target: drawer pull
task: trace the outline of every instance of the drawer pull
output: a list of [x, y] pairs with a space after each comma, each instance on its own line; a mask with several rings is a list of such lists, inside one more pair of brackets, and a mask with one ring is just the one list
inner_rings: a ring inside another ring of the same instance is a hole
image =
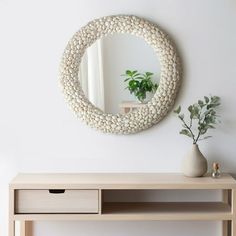
[[61, 194], [65, 193], [65, 189], [49, 189], [49, 193], [54, 194]]

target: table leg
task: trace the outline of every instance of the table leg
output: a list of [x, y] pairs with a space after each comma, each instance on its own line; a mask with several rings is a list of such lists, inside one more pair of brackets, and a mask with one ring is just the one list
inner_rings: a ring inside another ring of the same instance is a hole
[[231, 222], [231, 236], [236, 236], [236, 189], [232, 189], [231, 200], [231, 209], [233, 216], [233, 218]]
[[223, 221], [222, 224], [222, 235], [225, 236], [229, 236], [228, 231], [228, 221]]
[[14, 212], [14, 202], [15, 198], [14, 193], [14, 189], [10, 188], [9, 189], [9, 213], [8, 211], [9, 217], [9, 224], [8, 222], [9, 226], [9, 233], [8, 231], [9, 236], [15, 236], [15, 227]]
[[15, 236], [15, 221], [14, 220], [10, 218], [9, 221], [9, 236]]
[[236, 224], [235, 220], [232, 221], [231, 230], [232, 230], [231, 233], [232, 236], [236, 236]]
[[21, 221], [20, 224], [20, 236], [32, 236], [32, 221]]
[[[226, 189], [222, 191], [222, 200], [224, 203], [231, 204], [231, 190]], [[230, 234], [230, 221], [223, 221], [222, 224], [222, 235], [225, 236], [229, 236]]]

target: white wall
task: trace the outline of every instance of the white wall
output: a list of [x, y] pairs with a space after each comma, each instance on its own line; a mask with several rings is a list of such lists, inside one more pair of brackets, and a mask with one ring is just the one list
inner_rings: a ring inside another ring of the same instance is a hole
[[[213, 139], [201, 144], [201, 149], [207, 157], [210, 163], [215, 160], [220, 162], [224, 171], [235, 173], [236, 164], [235, 153], [236, 127], [236, 99], [235, 95], [236, 81], [236, 26], [236, 4], [234, 0], [163, 0], [121, 0], [117, 1], [99, 0], [92, 0], [80, 1], [74, 0], [48, 1], [44, 0], [36, 1], [24, 0], [18, 1], [0, 0], [0, 10], [0, 127], [0, 235], [7, 235], [7, 185], [11, 178], [18, 172], [90, 172], [94, 171], [99, 172], [178, 172], [180, 162], [187, 149], [191, 146], [191, 142], [187, 138], [177, 135], [181, 125], [172, 114], [155, 127], [139, 134], [128, 136], [105, 135], [89, 128], [76, 119], [65, 104], [63, 97], [58, 87], [58, 66], [64, 47], [73, 33], [90, 20], [101, 16], [113, 14], [134, 14], [151, 20], [157, 23], [170, 34], [177, 44], [184, 63], [185, 75], [177, 103], [187, 105], [206, 94], [212, 93], [218, 95], [222, 98], [222, 124], [214, 133]], [[59, 235], [89, 235], [167, 235], [190, 235], [195, 236], [200, 235], [215, 236], [221, 234], [216, 232], [220, 228], [220, 223], [210, 222], [143, 222], [139, 223], [133, 222], [126, 223], [118, 222], [102, 223], [96, 222], [42, 223], [35, 225], [36, 236]]]

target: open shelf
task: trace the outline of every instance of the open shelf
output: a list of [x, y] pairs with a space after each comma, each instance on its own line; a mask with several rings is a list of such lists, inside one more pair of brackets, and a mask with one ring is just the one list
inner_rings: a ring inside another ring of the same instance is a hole
[[229, 220], [232, 218], [231, 209], [229, 205], [225, 203], [219, 202], [108, 202], [103, 204], [102, 215], [112, 218], [117, 219], [127, 218], [131, 219], [140, 220], [150, 219], [155, 220]]

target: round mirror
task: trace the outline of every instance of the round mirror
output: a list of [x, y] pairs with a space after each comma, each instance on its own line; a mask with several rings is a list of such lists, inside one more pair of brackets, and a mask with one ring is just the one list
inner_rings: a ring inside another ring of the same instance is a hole
[[150, 45], [145, 42], [142, 38], [128, 34], [115, 34], [103, 37], [95, 42], [89, 47], [86, 50], [81, 61], [79, 71], [79, 80], [82, 88], [85, 95], [92, 104], [102, 110], [103, 112], [115, 114], [119, 113], [124, 114], [139, 108], [151, 100], [158, 88], [160, 76], [160, 63], [156, 53]]
[[69, 42], [64, 52], [60, 67], [60, 80], [63, 92], [67, 101], [75, 114], [89, 125], [104, 132], [120, 134], [128, 134], [137, 132], [146, 129], [159, 122], [168, 112], [173, 105], [180, 84], [181, 72], [180, 61], [174, 46], [172, 42], [167, 35], [154, 24], [148, 21], [135, 16], [125, 16], [119, 15], [100, 18], [90, 22], [76, 33]]

